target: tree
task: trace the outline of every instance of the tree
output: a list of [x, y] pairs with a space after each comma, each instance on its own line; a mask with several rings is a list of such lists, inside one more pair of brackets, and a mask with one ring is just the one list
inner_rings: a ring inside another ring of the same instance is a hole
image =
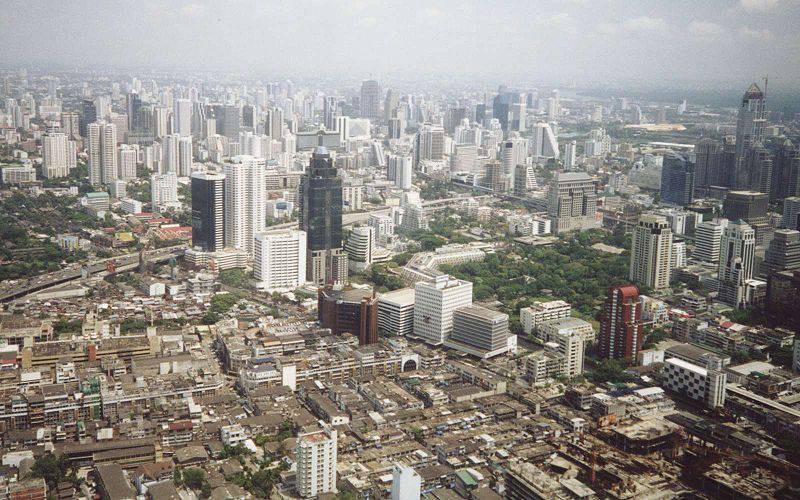
[[74, 466], [64, 454], [58, 455], [52, 453], [47, 453], [37, 458], [31, 468], [30, 473], [31, 477], [36, 477], [44, 479], [49, 488], [55, 488], [58, 483], [67, 479], [75, 485], [79, 484], [76, 468]]
[[590, 372], [587, 378], [594, 383], [598, 384], [607, 382], [620, 383], [630, 382], [636, 379], [633, 376], [624, 372], [627, 367], [624, 361], [613, 359], [607, 359], [599, 362], [594, 370]]
[[206, 476], [204, 471], [199, 468], [194, 467], [186, 469], [183, 473], [183, 481], [185, 485], [192, 489], [197, 490], [202, 489], [203, 485], [206, 481]]

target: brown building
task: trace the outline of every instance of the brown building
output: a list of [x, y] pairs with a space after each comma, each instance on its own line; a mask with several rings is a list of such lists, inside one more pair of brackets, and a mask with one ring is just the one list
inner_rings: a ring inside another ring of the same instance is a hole
[[330, 328], [333, 334], [350, 333], [359, 337], [359, 345], [367, 345], [377, 343], [378, 339], [377, 329], [378, 301], [372, 289], [359, 289], [337, 290], [330, 287], [318, 289], [318, 319], [322, 328]]
[[768, 312], [771, 316], [780, 322], [794, 329], [800, 328], [800, 310], [797, 306], [797, 298], [800, 293], [800, 270], [788, 271], [784, 271], [771, 273], [768, 278], [766, 303]]

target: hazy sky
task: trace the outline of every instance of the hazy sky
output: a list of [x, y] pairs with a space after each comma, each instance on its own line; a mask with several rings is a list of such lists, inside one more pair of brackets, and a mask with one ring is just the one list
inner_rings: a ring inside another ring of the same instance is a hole
[[426, 77], [432, 75], [482, 76], [505, 80], [525, 78], [567, 80], [663, 80], [668, 79], [730, 81], [754, 80], [765, 74], [784, 88], [800, 86], [800, 0], [599, 0], [497, 1], [449, 0], [445, 1], [309, 0], [282, 1], [256, 0], [123, 1], [109, 0], [5, 0], [0, 15], [0, 65], [46, 64], [199, 69], [265, 72], [293, 75], [313, 72], [357, 77], [393, 75]]

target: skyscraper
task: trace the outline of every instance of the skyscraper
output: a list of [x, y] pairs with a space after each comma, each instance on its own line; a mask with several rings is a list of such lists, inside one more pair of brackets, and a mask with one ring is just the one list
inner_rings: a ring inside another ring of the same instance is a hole
[[181, 137], [190, 136], [191, 134], [192, 102], [188, 99], [177, 99], [174, 101], [173, 120], [173, 131]]
[[414, 327], [414, 335], [429, 344], [440, 345], [450, 336], [453, 328], [453, 313], [457, 308], [472, 305], [472, 283], [453, 278], [448, 275], [440, 275], [435, 278], [434, 282], [418, 281], [415, 286]]
[[197, 172], [191, 175], [192, 205], [192, 245], [208, 252], [214, 252], [222, 249], [225, 245], [224, 233], [225, 225], [224, 211], [225, 203], [224, 175], [201, 172]]
[[300, 229], [307, 233], [307, 279], [319, 287], [328, 284], [343, 285], [347, 281], [347, 257], [342, 251], [342, 181], [327, 150], [323, 147], [318, 147], [314, 152], [307, 172], [301, 179], [299, 190], [300, 201], [299, 218]]
[[323, 124], [326, 130], [331, 131], [336, 130], [336, 119], [339, 115], [339, 102], [337, 97], [333, 96], [325, 96], [323, 104]]
[[253, 256], [254, 235], [264, 230], [266, 222], [266, 191], [265, 162], [250, 156], [241, 155], [231, 158], [231, 162], [224, 165], [223, 170], [225, 177], [225, 245], [246, 251]]
[[602, 359], [618, 359], [635, 360], [643, 342], [643, 329], [641, 321], [641, 312], [642, 306], [639, 300], [638, 288], [633, 285], [617, 285], [610, 288], [605, 302], [598, 341], [599, 354]]
[[253, 268], [258, 287], [269, 292], [293, 290], [306, 282], [306, 232], [294, 229], [274, 230], [257, 233], [255, 238]]
[[691, 258], [717, 264], [719, 260], [721, 240], [723, 232], [728, 223], [728, 219], [717, 219], [704, 222], [698, 225], [695, 231], [695, 248]]
[[193, 163], [193, 153], [192, 136], [181, 137], [178, 142], [178, 174], [182, 177], [187, 177], [191, 175]]
[[80, 133], [84, 138], [88, 138], [88, 128], [91, 123], [95, 123], [97, 120], [97, 112], [94, 101], [90, 99], [85, 99], [82, 101], [80, 125]]
[[767, 194], [762, 192], [748, 191], [729, 191], [726, 195], [723, 205], [723, 216], [731, 221], [741, 219], [746, 223], [755, 231], [756, 245], [762, 245], [768, 239], [767, 237], [771, 230], [769, 222], [768, 211], [769, 202]]
[[735, 164], [732, 187], [741, 190], [749, 190], [766, 192], [769, 188], [767, 167], [771, 169], [771, 162], [768, 166], [763, 163], [769, 159], [763, 156], [767, 152], [763, 149], [764, 127], [766, 123], [765, 102], [765, 95], [757, 84], [753, 83], [744, 94], [739, 111], [736, 134], [735, 151]]
[[675, 154], [668, 154], [664, 157], [661, 178], [661, 199], [665, 202], [681, 206], [688, 206], [693, 200], [695, 166], [693, 161], [686, 156]]
[[745, 289], [746, 281], [753, 277], [753, 265], [756, 242], [754, 230], [742, 220], [730, 221], [723, 233], [721, 245], [718, 277], [719, 283], [719, 290], [718, 299], [723, 302], [734, 307], [741, 308], [746, 306], [746, 298]]
[[770, 191], [770, 197], [771, 201], [778, 202], [786, 198], [800, 196], [800, 150], [787, 138], [780, 146], [773, 159], [772, 170], [772, 185]]
[[374, 122], [378, 122], [381, 118], [380, 108], [382, 99], [382, 90], [380, 84], [374, 80], [366, 80], [362, 82], [360, 97], [360, 116], [369, 119]]
[[549, 123], [540, 122], [533, 125], [531, 130], [530, 145], [530, 155], [536, 160], [543, 160], [549, 158], [559, 159], [560, 156], [556, 137], [554, 131]]
[[440, 125], [423, 124], [420, 128], [416, 136], [414, 145], [415, 167], [419, 168], [420, 161], [425, 160], [441, 160], [444, 156], [444, 145], [445, 135], [444, 130]]
[[160, 212], [170, 204], [178, 202], [177, 193], [177, 175], [173, 172], [160, 174], [156, 173], [151, 175], [151, 201], [153, 212]]
[[89, 155], [89, 181], [93, 185], [107, 184], [117, 179], [118, 174], [117, 159], [117, 140], [116, 125], [103, 122], [97, 122], [89, 125], [87, 132], [88, 134], [88, 144], [87, 148]]
[[577, 164], [577, 143], [573, 140], [566, 144], [565, 145], [564, 157], [563, 164], [565, 169], [570, 169], [574, 168]]
[[129, 145], [122, 145], [118, 150], [118, 178], [126, 181], [134, 179], [137, 177], [137, 170], [138, 150], [136, 147]]
[[789, 197], [784, 200], [783, 207], [783, 212], [781, 222], [781, 227], [783, 228], [800, 230], [800, 197]]
[[55, 133], [42, 136], [42, 176], [45, 178], [55, 178], [64, 177], [69, 174], [68, 153], [75, 155], [75, 151], [70, 151], [68, 136], [64, 133]]
[[388, 179], [394, 181], [396, 187], [404, 190], [411, 189], [412, 185], [413, 170], [412, 157], [403, 155], [393, 155], [389, 154], [387, 158]]
[[672, 245], [672, 231], [665, 217], [651, 214], [644, 214], [640, 216], [638, 224], [633, 233], [629, 277], [631, 281], [642, 286], [646, 286], [657, 290], [669, 287], [670, 277], [670, 268]]
[[179, 145], [181, 137], [177, 134], [169, 134], [163, 138], [161, 151], [162, 155], [159, 172], [163, 173], [172, 172], [178, 174], [179, 156]]
[[762, 272], [764, 276], [768, 276], [771, 272], [790, 271], [800, 268], [800, 231], [789, 229], [780, 229], [775, 231], [774, 235], [765, 252], [764, 260], [762, 264]]
[[273, 140], [281, 140], [283, 132], [284, 114], [284, 110], [277, 107], [272, 107], [267, 113], [265, 127], [267, 133]]
[[596, 181], [587, 174], [582, 172], [560, 172], [555, 174], [548, 193], [548, 213], [555, 233], [561, 233], [576, 230], [583, 230], [596, 227], [595, 219], [597, 198], [596, 193]]

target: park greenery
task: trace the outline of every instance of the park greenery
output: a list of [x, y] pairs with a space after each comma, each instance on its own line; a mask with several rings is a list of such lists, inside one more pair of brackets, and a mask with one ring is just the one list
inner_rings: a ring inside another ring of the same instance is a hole
[[32, 477], [44, 479], [48, 487], [48, 490], [55, 490], [60, 482], [69, 481], [75, 486], [79, 485], [80, 481], [77, 475], [77, 467], [64, 455], [58, 455], [48, 452], [36, 458], [28, 474]]

